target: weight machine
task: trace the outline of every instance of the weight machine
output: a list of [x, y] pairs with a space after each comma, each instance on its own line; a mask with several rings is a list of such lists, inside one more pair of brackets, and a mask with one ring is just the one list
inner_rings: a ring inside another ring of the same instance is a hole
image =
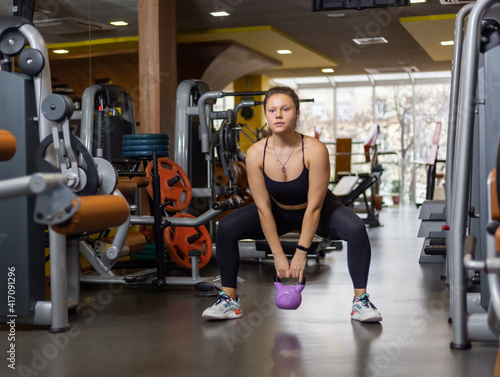
[[79, 128], [80, 134], [80, 138], [87, 149], [91, 152], [93, 156], [102, 157], [109, 161], [118, 160], [123, 160], [123, 136], [128, 135], [135, 134], [135, 124], [132, 98], [122, 87], [110, 84], [103, 84], [99, 85], [93, 85], [85, 89], [82, 98], [81, 123]]
[[[0, 17], [0, 50], [3, 58], [0, 76], [1, 128], [11, 134], [17, 146], [11, 156], [0, 164], [0, 204], [2, 240], [1, 264], [15, 274], [15, 305], [4, 295], [0, 317], [15, 316], [16, 322], [50, 326], [51, 333], [68, 330], [68, 310], [77, 306], [79, 301], [78, 260], [71, 251], [75, 242], [62, 229], [104, 227], [113, 227], [122, 223], [129, 214], [127, 202], [118, 196], [107, 193], [94, 197], [99, 187], [99, 175], [97, 166], [78, 140], [70, 135], [68, 119], [72, 115], [73, 105], [66, 96], [51, 95], [51, 83], [47, 49], [42, 37], [29, 21], [16, 17]], [[50, 301], [46, 300], [44, 246], [46, 232], [49, 240], [51, 265], [50, 278]], [[21, 73], [13, 72], [14, 56], [19, 56], [18, 63]], [[99, 216], [99, 208], [103, 208], [103, 202], [106, 206], [107, 216]], [[0, 288], [7, 292], [7, 279], [1, 279]], [[93, 214], [98, 215], [94, 221]]]
[[[496, 99], [500, 98], [498, 64], [500, 57], [500, 9], [493, 0], [480, 0], [474, 4], [466, 4], [457, 15], [455, 28], [454, 58], [450, 102], [450, 117], [446, 166], [448, 184], [446, 188], [446, 219], [450, 229], [447, 235], [448, 255], [447, 264], [450, 284], [451, 318], [453, 325], [453, 339], [450, 345], [453, 349], [463, 350], [471, 347], [471, 341], [498, 341], [499, 331], [500, 301], [497, 263], [498, 255], [488, 232], [496, 228], [498, 223], [492, 222], [488, 206], [489, 200], [488, 176], [494, 167], [500, 133]], [[472, 290], [466, 269], [480, 273], [478, 290]], [[464, 241], [467, 235], [477, 239], [475, 247], [471, 246], [471, 237], [467, 243], [468, 254], [464, 256]], [[464, 36], [464, 20], [468, 16], [467, 28]], [[474, 248], [475, 258], [470, 254]]]
[[[233, 164], [237, 160], [244, 161], [244, 153], [238, 148], [240, 126], [236, 123], [238, 112], [244, 108], [258, 106], [260, 102], [253, 100], [244, 100], [237, 104], [234, 109], [229, 109], [225, 111], [215, 111], [213, 107], [217, 99], [229, 96], [253, 96], [266, 94], [263, 92], [234, 92], [210, 91], [207, 85], [201, 81], [185, 80], [177, 88], [177, 102], [175, 122], [175, 141], [174, 160], [187, 174], [193, 185], [193, 197], [212, 198], [219, 194], [228, 195], [236, 192]], [[216, 156], [222, 165], [224, 174], [229, 177], [228, 186], [216, 186], [214, 168]], [[213, 120], [223, 120], [220, 130], [215, 130]]]

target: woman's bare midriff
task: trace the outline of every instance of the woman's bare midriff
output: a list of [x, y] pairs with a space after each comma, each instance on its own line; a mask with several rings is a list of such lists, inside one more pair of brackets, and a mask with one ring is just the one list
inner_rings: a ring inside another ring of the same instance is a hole
[[272, 199], [276, 204], [279, 207], [285, 210], [298, 210], [305, 209], [307, 206], [307, 202], [301, 204], [295, 205], [286, 205], [282, 204], [277, 201], [271, 196]]

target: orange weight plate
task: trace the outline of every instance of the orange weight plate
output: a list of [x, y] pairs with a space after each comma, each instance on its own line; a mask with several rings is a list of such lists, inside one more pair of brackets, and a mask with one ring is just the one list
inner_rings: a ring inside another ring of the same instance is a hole
[[[204, 267], [210, 260], [212, 253], [212, 244], [210, 236], [205, 226], [203, 225], [196, 227], [179, 227], [169, 226], [164, 229], [164, 241], [168, 254], [174, 262], [185, 269], [191, 269], [191, 260], [189, 256], [189, 251], [195, 249], [201, 250], [201, 255], [199, 259], [199, 268]], [[192, 215], [184, 213], [177, 213], [172, 217], [184, 217], [195, 218]]]
[[[167, 158], [158, 158], [158, 171], [160, 178], [160, 187], [162, 204], [168, 201], [172, 204], [165, 206], [165, 210], [171, 212], [178, 212], [184, 209], [190, 204], [192, 197], [192, 187], [188, 177], [181, 167], [173, 161]], [[152, 174], [153, 162], [152, 160], [147, 166], [145, 171], [150, 181], [147, 191], [150, 197], [153, 198]]]

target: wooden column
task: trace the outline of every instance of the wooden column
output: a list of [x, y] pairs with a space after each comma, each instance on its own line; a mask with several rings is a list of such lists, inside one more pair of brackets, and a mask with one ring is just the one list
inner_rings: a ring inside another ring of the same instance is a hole
[[351, 166], [352, 144], [352, 138], [337, 138], [336, 143], [335, 171], [335, 181], [339, 180], [342, 176], [351, 174]]
[[138, 0], [139, 48], [140, 122], [140, 133], [159, 133], [168, 134], [170, 138], [170, 151], [174, 148], [175, 111], [177, 80], [176, 27], [176, 12], [175, 1], [155, 0]]

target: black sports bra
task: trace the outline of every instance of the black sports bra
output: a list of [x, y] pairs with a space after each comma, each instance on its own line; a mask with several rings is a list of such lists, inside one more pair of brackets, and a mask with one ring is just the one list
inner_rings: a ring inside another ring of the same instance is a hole
[[270, 179], [266, 174], [264, 170], [265, 160], [265, 155], [269, 138], [269, 136], [266, 140], [263, 157], [263, 166], [262, 171], [264, 176], [266, 187], [270, 195], [279, 203], [285, 205], [298, 205], [307, 202], [307, 198], [309, 187], [309, 170], [305, 167], [304, 150], [304, 137], [301, 133], [302, 141], [303, 165], [303, 169], [300, 175], [296, 178], [290, 181], [281, 182]]

